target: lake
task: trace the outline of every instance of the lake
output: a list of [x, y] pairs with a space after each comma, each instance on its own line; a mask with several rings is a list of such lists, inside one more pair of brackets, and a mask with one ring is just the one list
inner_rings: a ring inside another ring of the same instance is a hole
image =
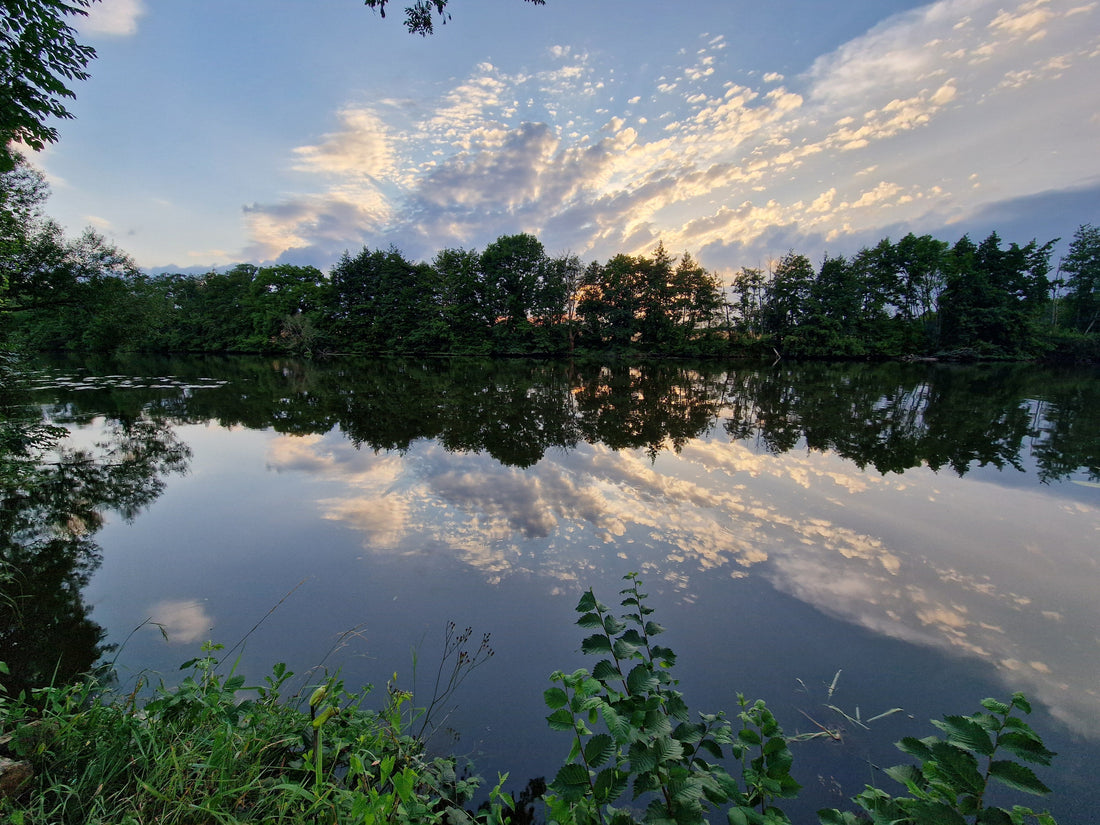
[[766, 699], [789, 735], [838, 730], [840, 735], [793, 744], [803, 795], [783, 808], [806, 823], [819, 806], [841, 806], [867, 782], [898, 788], [875, 769], [906, 761], [891, 742], [935, 733], [927, 719], [976, 711], [981, 698], [1023, 690], [1037, 705], [1031, 722], [1059, 757], [1039, 774], [1056, 792], [1049, 800], [1020, 799], [1069, 823], [1087, 821], [1100, 806], [1094, 775], [1100, 763], [1100, 377], [1096, 368], [1050, 370], [1021, 365], [849, 364], [403, 360], [300, 362], [281, 358], [43, 359], [33, 363], [29, 401], [69, 432], [67, 463], [6, 537], [40, 609], [6, 643], [28, 675], [51, 668], [59, 651], [74, 668], [101, 655], [115, 663], [124, 689], [149, 670], [171, 683], [205, 639], [224, 643], [249, 679], [258, 680], [279, 660], [301, 675], [322, 663], [354, 686], [373, 682], [380, 703], [389, 679], [429, 701], [448, 620], [472, 629], [471, 650], [487, 632], [495, 655], [472, 672], [435, 721], [432, 747], [468, 756], [486, 778], [510, 770], [509, 790], [554, 773], [569, 749], [569, 736], [548, 730], [542, 698], [551, 672], [596, 664], [582, 653], [574, 606], [586, 587], [614, 606], [624, 573], [638, 571], [677, 659], [676, 676], [692, 710], [736, 712], [736, 694]]

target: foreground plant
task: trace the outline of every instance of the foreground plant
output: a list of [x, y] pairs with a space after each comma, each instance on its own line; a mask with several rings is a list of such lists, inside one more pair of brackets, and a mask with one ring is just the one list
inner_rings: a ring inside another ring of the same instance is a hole
[[[1056, 825], [1053, 817], [1020, 805], [1009, 809], [989, 804], [991, 781], [1012, 789], [1038, 795], [1049, 794], [1050, 790], [1029, 767], [1005, 756], [1010, 755], [1032, 764], [1048, 765], [1055, 754], [1047, 749], [1039, 736], [1022, 718], [1012, 715], [1014, 709], [1031, 714], [1031, 705], [1021, 693], [1015, 693], [1008, 704], [995, 699], [984, 699], [981, 704], [985, 710], [966, 716], [951, 715], [933, 723], [947, 736], [943, 739], [933, 736], [922, 739], [907, 737], [896, 744], [899, 749], [919, 760], [919, 765], [901, 765], [886, 770], [887, 775], [904, 785], [910, 795], [894, 798], [883, 790], [869, 786], [854, 801], [871, 816], [872, 822], [896, 825], [1020, 825], [1033, 821], [1041, 825]], [[856, 825], [862, 821], [854, 815], [833, 809], [818, 812], [823, 825]]]
[[[652, 642], [665, 629], [648, 618], [654, 610], [646, 605], [637, 574], [629, 574], [621, 603], [628, 611], [618, 618], [588, 590], [577, 605], [580, 626], [598, 630], [583, 641], [582, 652], [604, 656], [590, 672], [582, 668], [570, 674], [557, 671], [550, 678], [560, 686], [549, 688], [543, 696], [552, 713], [547, 718], [551, 728], [572, 733], [573, 742], [566, 764], [560, 769], [545, 798], [550, 820], [565, 825], [624, 825], [641, 820], [646, 823], [702, 823], [711, 809], [725, 807], [730, 824], [790, 822], [772, 801], [795, 796], [800, 786], [790, 775], [791, 753], [775, 718], [762, 701], [751, 703], [739, 696], [741, 728], [736, 734], [723, 713], [692, 715], [670, 673], [676, 658], [672, 650]], [[741, 779], [734, 778], [717, 762], [728, 755], [741, 762]], [[646, 804], [644, 811], [616, 805], [629, 788], [634, 804]], [[593, 731], [602, 722], [603, 732]]]
[[[375, 713], [362, 707], [370, 688], [351, 694], [336, 676], [325, 678], [305, 699], [302, 692], [284, 695], [291, 672], [279, 663], [261, 685], [247, 688], [241, 675], [217, 673], [216, 645], [206, 645], [203, 656], [184, 664], [191, 672], [176, 689], [160, 688], [144, 707], [137, 708], [136, 694], [111, 700], [91, 681], [68, 687], [37, 690], [32, 697], [12, 698], [0, 705], [1, 732], [11, 736], [7, 748], [34, 767], [34, 782], [21, 797], [0, 801], [0, 813], [19, 825], [38, 823], [226, 823], [251, 822], [472, 823], [476, 818], [465, 810], [480, 780], [459, 777], [454, 758], [428, 758], [420, 741], [402, 730], [408, 693], [390, 690], [384, 710]], [[487, 825], [502, 825], [512, 802], [497, 783], [487, 809], [476, 817]]]

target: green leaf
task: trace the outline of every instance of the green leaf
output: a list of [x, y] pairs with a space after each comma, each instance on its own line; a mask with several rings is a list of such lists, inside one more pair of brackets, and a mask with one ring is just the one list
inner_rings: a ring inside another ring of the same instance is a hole
[[546, 717], [549, 726], [552, 730], [565, 731], [573, 731], [574, 727], [574, 722], [573, 717], [569, 710], [565, 708], [561, 708]]
[[885, 770], [885, 773], [899, 783], [906, 786], [911, 793], [915, 793], [921, 789], [924, 785], [924, 776], [918, 767], [910, 764], [891, 767]]
[[577, 800], [586, 794], [589, 789], [589, 775], [587, 769], [582, 765], [574, 763], [562, 765], [550, 787], [567, 800]]
[[951, 744], [971, 750], [983, 755], [990, 756], [994, 751], [994, 745], [985, 729], [980, 725], [971, 719], [963, 716], [952, 715], [944, 717], [942, 723], [936, 724], [948, 734], [948, 740]]
[[1001, 735], [998, 741], [998, 747], [1008, 751], [1017, 757], [1026, 761], [1044, 765], [1049, 765], [1056, 753], [1047, 749], [1037, 737], [1027, 735], [1017, 731], [1011, 731]]
[[619, 678], [619, 671], [611, 661], [606, 659], [601, 659], [595, 666], [592, 672], [592, 676], [596, 679], [603, 682]]
[[841, 812], [835, 809], [822, 809], [817, 811], [818, 818], [821, 825], [859, 825], [860, 821], [855, 815], [849, 812]]
[[1012, 700], [1011, 704], [1024, 712], [1029, 715], [1032, 711], [1032, 706], [1022, 692], [1017, 692], [1013, 694]]
[[653, 770], [657, 764], [657, 756], [642, 742], [635, 742], [629, 747], [628, 756], [630, 763], [631, 771], [636, 774], [646, 773]]
[[645, 664], [639, 664], [632, 669], [628, 675], [627, 680], [627, 687], [630, 693], [636, 695], [650, 692], [658, 689], [658, 681]]
[[645, 633], [649, 636], [654, 636], [665, 632], [665, 628], [657, 622], [649, 621], [645, 625]]
[[587, 613], [596, 610], [598, 603], [594, 595], [594, 591], [590, 589], [583, 593], [575, 609], [579, 613]]
[[628, 785], [629, 775], [611, 767], [599, 772], [594, 783], [594, 796], [597, 804], [606, 804], [612, 802], [622, 795]]
[[981, 705], [992, 713], [1002, 715], [1007, 715], [1010, 711], [1010, 705], [1004, 703], [992, 698], [986, 698], [981, 701]]
[[544, 691], [544, 703], [552, 710], [563, 707], [568, 703], [568, 697], [564, 690], [557, 688], [550, 688]]
[[582, 653], [587, 655], [612, 652], [612, 646], [607, 636], [600, 634], [595, 634], [583, 640], [582, 645]]
[[923, 740], [912, 737], [904, 737], [903, 739], [895, 743], [896, 747], [903, 752], [915, 757], [923, 762], [928, 761], [932, 759], [932, 752], [930, 748], [931, 742], [936, 740]]
[[580, 619], [577, 620], [576, 624], [585, 628], [603, 627], [603, 623], [599, 615], [593, 612], [583, 614]]
[[614, 742], [611, 736], [601, 733], [592, 737], [584, 748], [585, 761], [589, 768], [597, 768], [604, 764], [614, 753]]
[[614, 656], [620, 660], [632, 658], [638, 649], [635, 645], [629, 643], [620, 638], [614, 642], [613, 650]]
[[743, 728], [738, 733], [738, 739], [745, 744], [751, 746], [759, 746], [763, 741], [758, 732], [749, 728]]
[[931, 746], [933, 761], [925, 764], [925, 774], [931, 778], [932, 773], [948, 782], [957, 793], [980, 793], [984, 785], [983, 779], [977, 768], [977, 760], [971, 753], [945, 742], [937, 742]]
[[1003, 784], [1018, 790], [1037, 795], [1049, 794], [1050, 790], [1044, 783], [1039, 780], [1030, 768], [1011, 761], [1004, 760], [992, 762], [989, 767], [989, 775]]

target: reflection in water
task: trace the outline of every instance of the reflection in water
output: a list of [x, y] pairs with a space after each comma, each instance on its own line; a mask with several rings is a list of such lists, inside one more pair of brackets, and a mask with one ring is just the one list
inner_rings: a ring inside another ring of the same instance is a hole
[[[555, 590], [628, 564], [650, 579], [661, 578], [686, 601], [694, 600], [705, 577], [757, 577], [819, 610], [870, 631], [989, 663], [1013, 689], [1028, 689], [1072, 725], [1100, 736], [1100, 699], [1095, 681], [1098, 569], [1094, 548], [1100, 520], [1093, 487], [1058, 485], [1061, 480], [1100, 483], [1100, 386], [1094, 371], [1042, 371], [1020, 366], [956, 367], [899, 364], [725, 369], [664, 363], [607, 366], [542, 362], [388, 361], [367, 365], [232, 360], [172, 363], [173, 385], [81, 376], [82, 391], [43, 388], [44, 398], [64, 400], [53, 412], [71, 421], [164, 419], [272, 431], [264, 456], [268, 470], [313, 480], [303, 491], [325, 522], [355, 531], [369, 556], [457, 559], [490, 582], [536, 577]], [[174, 636], [202, 633], [211, 624], [203, 603], [175, 604]], [[134, 362], [120, 372], [165, 375], [165, 364]]]
[[[130, 521], [162, 493], [164, 474], [186, 471], [189, 452], [165, 421], [146, 417], [139, 411], [132, 416], [100, 420], [96, 442], [80, 447], [63, 440], [62, 431], [41, 429], [41, 411], [29, 404], [24, 389], [11, 380], [4, 383], [1, 417], [5, 436], [0, 473], [0, 657], [11, 668], [4, 685], [11, 695], [53, 682], [65, 682], [89, 670], [105, 651], [103, 629], [91, 619], [82, 592], [103, 556], [93, 537], [103, 526], [107, 511], [113, 511]], [[54, 424], [71, 424], [65, 409], [54, 408], [51, 417]]]

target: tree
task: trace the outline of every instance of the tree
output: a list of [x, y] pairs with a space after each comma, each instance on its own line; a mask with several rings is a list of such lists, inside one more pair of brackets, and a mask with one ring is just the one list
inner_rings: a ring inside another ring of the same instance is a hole
[[816, 278], [812, 264], [806, 256], [790, 251], [781, 258], [774, 267], [762, 309], [762, 315], [765, 331], [774, 335], [781, 342], [804, 320], [807, 311], [811, 290]]
[[51, 118], [73, 118], [64, 102], [76, 96], [68, 84], [88, 77], [85, 67], [96, 56], [93, 48], [77, 42], [74, 30], [66, 20], [71, 16], [87, 16], [87, 8], [99, 0], [0, 0], [3, 15], [0, 19], [0, 172], [10, 168], [14, 160], [8, 145], [15, 140], [37, 150], [58, 139], [57, 129], [46, 122]]
[[1066, 283], [1068, 291], [1065, 297], [1070, 322], [1076, 330], [1086, 333], [1092, 332], [1100, 315], [1100, 228], [1085, 224], [1078, 227], [1067, 253], [1061, 260], [1061, 271], [1067, 275]]
[[[441, 23], [445, 24], [450, 18], [450, 14], [445, 10], [449, 0], [415, 0], [414, 4], [405, 8], [406, 15], [405, 24], [410, 33], [426, 36], [433, 33], [433, 11], [438, 15]], [[385, 18], [385, 9], [389, 0], [365, 0], [365, 5], [380, 12], [381, 17]], [[536, 5], [544, 5], [546, 0], [526, 0]]]

